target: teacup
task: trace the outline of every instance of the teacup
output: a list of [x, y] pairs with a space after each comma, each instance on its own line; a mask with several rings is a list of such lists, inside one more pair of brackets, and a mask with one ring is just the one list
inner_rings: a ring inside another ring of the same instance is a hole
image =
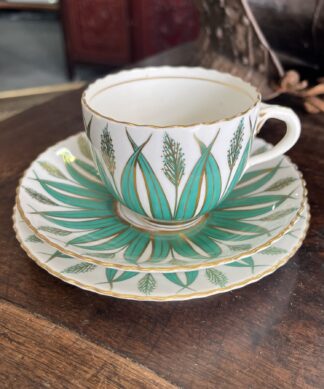
[[[180, 229], [191, 225], [220, 204], [230, 193], [248, 168], [277, 157], [291, 148], [300, 136], [300, 121], [291, 109], [261, 103], [261, 95], [253, 86], [232, 75], [201, 68], [177, 67], [153, 67], [129, 70], [110, 75], [91, 84], [81, 97], [85, 127], [97, 168], [103, 182], [111, 194], [117, 201], [121, 215], [136, 225], [162, 229]], [[270, 118], [275, 118], [286, 122], [287, 130], [282, 140], [271, 149], [255, 156], [249, 156], [254, 137], [265, 121]]]

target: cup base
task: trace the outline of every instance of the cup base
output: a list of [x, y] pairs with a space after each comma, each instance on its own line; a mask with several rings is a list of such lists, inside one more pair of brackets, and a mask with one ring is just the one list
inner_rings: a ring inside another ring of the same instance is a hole
[[183, 230], [191, 228], [201, 223], [206, 217], [205, 215], [199, 216], [193, 219], [186, 221], [171, 221], [169, 222], [165, 221], [161, 221], [150, 219], [138, 214], [126, 207], [121, 203], [117, 202], [117, 211], [120, 217], [127, 222], [135, 227], [140, 228], [147, 231], [158, 232], [167, 232], [165, 233], [179, 232]]

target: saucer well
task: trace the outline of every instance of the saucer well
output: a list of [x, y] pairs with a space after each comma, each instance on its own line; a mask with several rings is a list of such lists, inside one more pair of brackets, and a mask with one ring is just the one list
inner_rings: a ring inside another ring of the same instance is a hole
[[[293, 227], [304, 208], [306, 197], [306, 189], [300, 173], [287, 157], [281, 157], [248, 170], [244, 175], [237, 186], [218, 208], [208, 214], [198, 225], [178, 232], [151, 231], [142, 226], [134, 226], [122, 216], [118, 205], [102, 184], [93, 163], [87, 141], [83, 135], [77, 134], [51, 147], [39, 156], [26, 171], [17, 190], [17, 206], [23, 219], [36, 236], [64, 254], [98, 265], [122, 270], [152, 272], [169, 272], [195, 270], [232, 262], [249, 256], [272, 245]], [[256, 139], [253, 145], [255, 154], [270, 146], [260, 139]]]
[[24, 251], [41, 267], [56, 277], [70, 284], [96, 293], [125, 299], [163, 301], [184, 300], [204, 297], [236, 289], [257, 281], [272, 273], [287, 262], [295, 253], [301, 245], [305, 237], [308, 227], [310, 216], [307, 205], [293, 228], [275, 243], [267, 248], [251, 256], [220, 266], [186, 272], [158, 273], [148, 273], [119, 270], [81, 261], [60, 252], [41, 240], [29, 229], [15, 207], [13, 216], [16, 235]]

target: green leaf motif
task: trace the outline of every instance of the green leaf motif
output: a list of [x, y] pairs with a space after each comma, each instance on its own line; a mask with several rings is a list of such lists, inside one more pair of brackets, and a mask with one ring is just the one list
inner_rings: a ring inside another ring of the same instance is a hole
[[88, 159], [92, 161], [92, 156], [89, 144], [87, 138], [86, 138], [82, 135], [78, 137], [78, 146], [83, 156]]
[[233, 251], [236, 252], [249, 250], [251, 247], [251, 245], [249, 244], [241, 244], [239, 245], [227, 245], [228, 248]]
[[230, 170], [234, 170], [233, 169], [239, 157], [241, 149], [242, 149], [243, 136], [244, 132], [243, 133], [244, 127], [244, 122], [243, 118], [242, 118], [239, 123], [238, 127], [233, 136], [230, 143], [230, 147], [227, 154], [227, 159]]
[[152, 274], [149, 273], [147, 274], [139, 280], [137, 285], [140, 292], [146, 295], [150, 295], [156, 287], [157, 284], [155, 279]]
[[55, 235], [60, 236], [66, 236], [72, 233], [71, 231], [63, 230], [55, 227], [47, 226], [42, 226], [38, 228], [38, 230], [48, 232]]
[[36, 243], [43, 243], [43, 241], [35, 235], [34, 234], [30, 235], [30, 236], [26, 238], [25, 242]]
[[47, 263], [56, 258], [72, 259], [72, 257], [63, 253], [58, 250], [57, 250], [51, 255], [50, 256], [45, 263]]
[[108, 123], [101, 134], [101, 149], [103, 156], [103, 158], [110, 173], [113, 177], [116, 167], [115, 153], [111, 136], [110, 132], [108, 130]]
[[277, 191], [281, 190], [286, 187], [290, 185], [292, 183], [296, 181], [296, 178], [290, 177], [286, 177], [288, 178], [284, 178], [277, 181], [268, 188], [267, 187], [266, 191]]
[[[145, 156], [141, 153], [138, 157], [138, 163], [144, 178], [150, 205], [150, 209], [153, 217], [157, 219], [170, 220], [172, 217], [169, 203], [166, 197], [162, 187], [153, 170], [151, 166]], [[128, 131], [126, 131], [127, 136], [135, 153], [139, 147], [137, 145], [131, 137]]]
[[175, 217], [178, 220], [188, 219], [192, 218], [195, 214], [197, 208], [200, 195], [201, 185], [207, 162], [214, 144], [218, 135], [218, 132], [208, 146], [204, 150], [199, 159], [194, 166], [183, 189], [177, 209]]
[[113, 283], [118, 282], [120, 282], [128, 280], [134, 277], [139, 274], [138, 272], [128, 271], [120, 272], [119, 276], [118, 274], [118, 270], [114, 269], [106, 268], [105, 271], [106, 278], [108, 283], [109, 283], [111, 288], [113, 287]]
[[[253, 257], [247, 257], [245, 258], [244, 258], [239, 261], [232, 262], [225, 265], [225, 266], [232, 267], [246, 267], [251, 269], [251, 273], [254, 273], [254, 270], [256, 266], [254, 261]], [[262, 265], [256, 265], [259, 266], [264, 266]]]
[[212, 283], [216, 285], [221, 287], [225, 287], [228, 281], [228, 279], [226, 275], [222, 272], [216, 269], [212, 268], [208, 269], [206, 269], [205, 273], [208, 280]]
[[275, 255], [284, 254], [288, 252], [284, 249], [278, 247], [272, 246], [271, 246], [266, 249], [260, 252], [260, 254], [267, 255]]
[[82, 262], [75, 265], [71, 266], [67, 268], [60, 272], [62, 273], [75, 274], [86, 273], [94, 270], [97, 266], [93, 264], [85, 262]]
[[180, 142], [177, 142], [166, 133], [165, 132], [163, 139], [163, 166], [162, 170], [168, 179], [174, 186], [178, 186], [185, 172], [185, 161], [184, 154], [181, 147]]
[[24, 187], [24, 188], [29, 195], [34, 199], [39, 202], [43, 204], [57, 206], [57, 204], [47, 197], [39, 193], [33, 189], [28, 187]]
[[177, 273], [163, 273], [163, 276], [169, 280], [171, 282], [181, 287], [183, 288], [181, 289], [188, 288], [190, 289], [189, 286], [192, 285], [198, 276], [198, 271], [189, 271], [191, 272], [186, 272], [184, 273], [186, 280], [184, 283], [179, 277]]
[[55, 166], [52, 163], [44, 161], [40, 161], [38, 162], [42, 167], [43, 169], [47, 171], [50, 175], [59, 178], [66, 178], [64, 174]]
[[290, 209], [281, 210], [273, 213], [267, 216], [260, 219], [262, 221], [274, 221], [286, 216], [296, 211], [298, 209], [296, 208], [288, 208]]

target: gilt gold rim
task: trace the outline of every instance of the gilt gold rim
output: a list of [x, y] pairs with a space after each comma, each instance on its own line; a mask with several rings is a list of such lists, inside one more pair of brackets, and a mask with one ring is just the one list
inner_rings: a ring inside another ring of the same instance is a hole
[[[104, 80], [105, 78], [97, 80], [97, 81], [89, 85], [87, 89], [83, 93], [81, 97], [81, 102], [87, 110], [100, 117], [108, 120], [112, 122], [121, 124], [126, 126], [141, 127], [147, 127], [157, 129], [184, 128], [192, 127], [202, 125], [211, 125], [232, 120], [242, 116], [254, 109], [257, 104], [261, 102], [261, 95], [253, 85], [243, 80], [228, 73], [218, 72], [225, 76], [229, 76], [234, 79], [237, 79], [243, 82], [251, 88], [255, 90], [256, 94], [256, 98], [252, 97], [248, 93], [238, 86], [227, 83], [224, 82], [201, 77], [177, 76], [167, 76], [145, 77], [122, 81], [113, 85], [108, 86], [99, 90], [91, 97], [94, 97], [103, 91], [121, 85], [128, 83], [139, 81], [155, 79], [190, 79], [207, 81], [219, 84], [238, 90], [252, 99], [252, 105], [245, 110], [232, 116], [216, 120], [203, 122], [198, 122], [184, 125], [182, 124], [175, 124], [163, 126], [159, 125], [142, 123], [142, 124], [119, 120], [109, 116], [102, 114], [91, 107], [87, 101], [87, 94], [92, 87], [97, 83]], [[200, 67], [195, 67], [191, 68], [187, 67], [161, 67], [161, 69], [175, 69], [198, 70], [206, 71], [212, 69], [207, 69]], [[136, 68], [129, 71], [122, 71], [114, 74], [113, 76], [127, 72], [128, 73], [134, 71], [140, 70], [140, 68]], [[150, 67], [149, 69], [158, 69], [158, 67]]]
[[205, 292], [196, 292], [185, 295], [155, 296], [150, 297], [119, 293], [112, 291], [103, 291], [95, 287], [84, 284], [63, 275], [53, 270], [48, 266], [40, 261], [37, 257], [32, 254], [23, 242], [19, 235], [16, 225], [15, 214], [12, 215], [13, 223], [13, 227], [20, 246], [35, 263], [52, 275], [65, 282], [85, 290], [108, 296], [117, 298], [141, 301], [174, 301], [189, 300], [193, 298], [200, 298], [218, 294], [237, 289], [253, 283], [273, 273], [278, 269], [287, 263], [290, 258], [293, 257], [301, 246], [307, 234], [311, 217], [309, 209], [307, 209], [306, 222], [302, 235], [296, 244], [287, 255], [270, 268], [262, 272], [255, 276], [247, 278], [245, 281], [235, 283], [230, 286], [218, 288], [215, 288]]

